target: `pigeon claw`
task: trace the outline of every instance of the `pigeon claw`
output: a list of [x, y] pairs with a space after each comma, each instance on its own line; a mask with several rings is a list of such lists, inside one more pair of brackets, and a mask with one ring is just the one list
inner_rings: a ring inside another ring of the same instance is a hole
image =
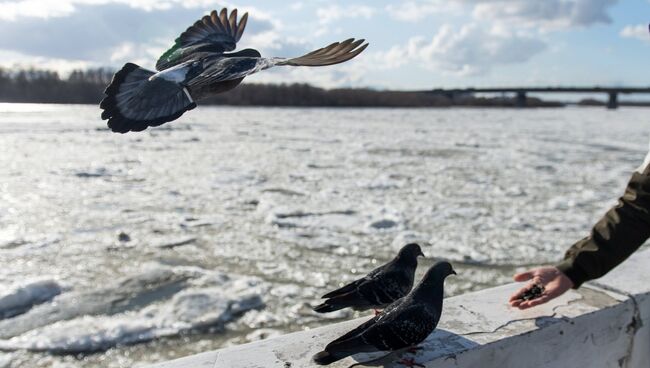
[[408, 353], [415, 354], [419, 351], [424, 349], [423, 347], [419, 346], [413, 346], [415, 347], [411, 347], [406, 350]]
[[374, 316], [376, 316], [380, 314], [381, 314], [382, 310], [377, 309], [373, 309], [374, 313]]
[[404, 365], [406, 367], [411, 368], [418, 367], [425, 368], [425, 366], [416, 362], [415, 361], [413, 358], [404, 358], [399, 361], [398, 360], [398, 364]]

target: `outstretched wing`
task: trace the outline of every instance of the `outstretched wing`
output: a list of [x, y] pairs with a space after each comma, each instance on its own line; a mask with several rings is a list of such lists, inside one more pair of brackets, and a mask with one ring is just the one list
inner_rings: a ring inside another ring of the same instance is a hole
[[156, 70], [162, 70], [167, 69], [182, 62], [189, 60], [195, 54], [199, 52], [221, 53], [234, 50], [244, 31], [248, 17], [248, 13], [244, 14], [239, 22], [237, 22], [237, 9], [234, 9], [229, 16], [226, 8], [223, 8], [219, 13], [215, 10], [197, 21], [184, 32], [175, 40], [175, 44], [160, 57], [156, 64]]
[[188, 86], [193, 87], [205, 86], [220, 82], [242, 78], [248, 75], [279, 65], [304, 66], [325, 66], [344, 62], [351, 59], [363, 51], [368, 45], [367, 43], [362, 45], [363, 39], [355, 41], [354, 39], [349, 39], [345, 41], [334, 43], [326, 47], [311, 52], [300, 57], [287, 59], [275, 57], [271, 58], [266, 58], [260, 57], [259, 53], [255, 50], [247, 49], [231, 54], [224, 54], [224, 57], [210, 62], [200, 74], [188, 81]]
[[340, 42], [335, 42], [326, 47], [318, 49], [299, 57], [276, 61], [275, 65], [308, 66], [323, 66], [337, 64], [350, 60], [362, 52], [368, 45], [368, 43], [364, 44], [363, 45], [364, 39], [356, 40], [353, 38]]

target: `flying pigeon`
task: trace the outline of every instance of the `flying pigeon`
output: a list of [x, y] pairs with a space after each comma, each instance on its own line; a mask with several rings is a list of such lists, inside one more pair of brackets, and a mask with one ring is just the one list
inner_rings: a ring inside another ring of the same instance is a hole
[[375, 269], [364, 277], [322, 296], [327, 301], [313, 308], [315, 312], [326, 313], [350, 307], [356, 310], [380, 309], [408, 294], [413, 286], [415, 271], [417, 267], [417, 256], [425, 256], [418, 244], [412, 243], [404, 246], [393, 260]]
[[[441, 316], [444, 290], [444, 281], [447, 276], [456, 273], [449, 262], [438, 262], [430, 268], [419, 283], [408, 295], [388, 306], [383, 312], [327, 345], [324, 350], [314, 355], [313, 360], [320, 365], [327, 365], [352, 355], [363, 352], [396, 351], [415, 347], [427, 338], [435, 329]], [[413, 361], [406, 364], [414, 365]]]
[[127, 63], [114, 75], [110, 84], [105, 91], [106, 96], [99, 105], [103, 110], [101, 118], [108, 121], [108, 127], [114, 132], [125, 133], [131, 131], [141, 131], [150, 126], [157, 126], [175, 120], [185, 112], [196, 107], [196, 101], [233, 89], [248, 75], [276, 66], [325, 66], [344, 62], [353, 58], [363, 51], [368, 45], [363, 39], [357, 40], [352, 38], [341, 42], [336, 42], [296, 58], [264, 57], [255, 49], [244, 49], [237, 52], [227, 53], [234, 50], [244, 31], [248, 17], [248, 12], [237, 22], [237, 8], [229, 14], [226, 7], [219, 12], [213, 11], [192, 25], [176, 39], [174, 45], [159, 58], [156, 64], [157, 72], [145, 69], [133, 63]]

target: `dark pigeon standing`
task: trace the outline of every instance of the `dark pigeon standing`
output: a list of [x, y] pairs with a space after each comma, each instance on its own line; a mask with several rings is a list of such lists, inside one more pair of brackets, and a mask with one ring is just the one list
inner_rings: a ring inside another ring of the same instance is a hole
[[103, 110], [101, 118], [108, 121], [109, 128], [114, 132], [125, 133], [131, 131], [141, 131], [150, 126], [156, 126], [175, 120], [185, 112], [196, 107], [196, 101], [233, 89], [248, 75], [276, 66], [325, 66], [344, 62], [358, 55], [369, 45], [362, 40], [348, 39], [294, 58], [264, 57], [256, 50], [248, 48], [232, 53], [243, 34], [249, 14], [244, 14], [238, 23], [236, 9], [229, 14], [225, 8], [219, 12], [213, 11], [196, 22], [176, 39], [174, 45], [159, 58], [156, 64], [158, 72], [145, 69], [133, 63], [128, 63], [114, 75], [112, 82], [105, 91], [106, 96], [99, 105]]
[[[396, 351], [415, 347], [426, 339], [435, 329], [441, 316], [444, 292], [444, 281], [447, 276], [456, 273], [449, 262], [438, 262], [428, 270], [418, 285], [405, 297], [390, 305], [380, 314], [344, 335], [328, 344], [323, 351], [315, 355], [313, 359], [318, 365], [327, 365], [352, 355], [363, 352]], [[406, 360], [403, 364], [416, 365], [413, 361]]]
[[417, 267], [417, 256], [425, 256], [418, 244], [412, 243], [404, 246], [393, 260], [375, 269], [364, 277], [323, 296], [327, 300], [313, 309], [320, 313], [326, 313], [350, 307], [356, 310], [381, 309], [393, 302], [407, 295], [413, 286], [415, 271]]

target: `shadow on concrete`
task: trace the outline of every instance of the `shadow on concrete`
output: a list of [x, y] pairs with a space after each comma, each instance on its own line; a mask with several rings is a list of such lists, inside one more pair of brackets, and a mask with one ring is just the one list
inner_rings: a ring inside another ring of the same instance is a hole
[[416, 352], [400, 351], [392, 353], [381, 352], [369, 354], [366, 353], [358, 354], [351, 357], [357, 362], [347, 367], [349, 368], [366, 366], [369, 367], [405, 367], [397, 363], [404, 358], [413, 358], [416, 363], [423, 364], [441, 357], [448, 357], [453, 360], [456, 354], [480, 345], [480, 344], [465, 337], [443, 329], [436, 329], [423, 343], [419, 345], [422, 349]]

